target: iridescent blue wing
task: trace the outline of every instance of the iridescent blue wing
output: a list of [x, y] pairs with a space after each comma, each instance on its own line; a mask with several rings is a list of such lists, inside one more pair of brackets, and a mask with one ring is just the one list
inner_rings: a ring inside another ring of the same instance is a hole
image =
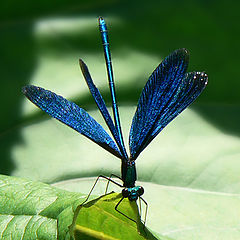
[[92, 80], [91, 76], [85, 63], [80, 59], [79, 62], [81, 69], [89, 89], [101, 113], [105, 121], [115, 140], [122, 154], [125, 158], [123, 159], [127, 159], [127, 155], [123, 143], [122, 143], [116, 128], [110, 115], [107, 109], [106, 105], [102, 96], [98, 89], [94, 84]]
[[162, 130], [165, 126], [185, 109], [199, 96], [206, 86], [208, 81], [208, 77], [206, 73], [202, 72], [189, 72], [191, 73], [186, 73], [174, 97], [169, 105], [159, 117], [153, 131], [152, 130], [151, 138], [149, 138], [148, 143]]
[[[186, 49], [180, 49], [175, 51], [170, 55], [166, 58], [163, 61], [155, 70], [150, 77], [145, 86], [140, 97], [137, 108], [136, 112], [133, 119], [129, 138], [129, 142], [131, 157], [132, 160], [135, 160], [140, 153], [150, 142], [156, 135], [154, 134], [159, 125], [163, 123], [160, 121], [159, 123], [160, 116], [165, 113], [168, 109], [169, 105], [171, 105], [175, 98], [179, 88], [181, 85], [187, 69], [189, 56]], [[164, 123], [164, 127], [173, 119], [167, 118]]]
[[26, 97], [41, 109], [53, 117], [57, 119], [75, 130], [93, 141], [111, 153], [120, 158], [123, 158], [118, 148], [115, 143], [99, 123], [98, 123], [83, 109], [74, 103], [69, 101], [58, 95], [52, 92], [36, 86], [29, 85], [23, 88], [23, 92]]

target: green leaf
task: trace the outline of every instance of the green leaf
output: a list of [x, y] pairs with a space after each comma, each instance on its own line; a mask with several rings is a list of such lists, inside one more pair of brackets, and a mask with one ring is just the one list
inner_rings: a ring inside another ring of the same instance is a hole
[[[28, 180], [19, 178], [0, 175], [0, 238], [3, 239], [48, 239], [46, 240], [55, 239], [65, 239], [65, 236], [68, 231], [68, 227], [72, 222], [74, 209], [85, 199], [85, 195], [79, 193], [75, 193], [59, 189], [40, 182], [35, 182]], [[65, 214], [64, 218], [61, 216]], [[69, 213], [66, 215], [66, 211]]]

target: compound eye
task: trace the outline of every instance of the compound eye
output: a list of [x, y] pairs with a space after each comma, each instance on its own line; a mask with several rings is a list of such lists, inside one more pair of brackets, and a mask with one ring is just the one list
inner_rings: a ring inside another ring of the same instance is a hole
[[139, 196], [143, 195], [144, 191], [144, 188], [140, 186], [137, 191]]
[[124, 188], [122, 191], [122, 195], [125, 199], [126, 198], [129, 196], [129, 192], [127, 188]]

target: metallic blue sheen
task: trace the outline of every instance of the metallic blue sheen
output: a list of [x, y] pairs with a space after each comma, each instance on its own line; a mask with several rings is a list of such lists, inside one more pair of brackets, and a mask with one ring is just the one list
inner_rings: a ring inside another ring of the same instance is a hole
[[94, 84], [92, 80], [91, 76], [85, 63], [80, 58], [79, 62], [82, 72], [87, 84], [90, 91], [102, 115], [105, 121], [115, 140], [122, 154], [122, 157], [123, 161], [127, 161], [128, 158], [127, 155], [125, 148], [122, 146], [121, 142], [120, 137], [114, 124], [110, 115], [108, 111], [105, 103], [103, 98], [101, 94], [97, 88]]
[[175, 51], [165, 59], [163, 61], [154, 71], [147, 82], [143, 90], [139, 100], [136, 112], [133, 119], [129, 137], [129, 143], [131, 156], [130, 159], [135, 160], [144, 149], [163, 128], [196, 99], [205, 87], [207, 82], [207, 75], [204, 73], [190, 73], [186, 74], [188, 63], [189, 55], [186, 49], [180, 49]]
[[127, 188], [128, 194], [128, 199], [131, 201], [135, 201], [137, 200], [139, 196], [139, 192], [140, 186], [137, 186], [133, 187]]
[[26, 97], [41, 109], [53, 117], [59, 120], [90, 139], [111, 153], [120, 158], [121, 158], [121, 154], [118, 149], [118, 148], [114, 142], [101, 125], [94, 120], [86, 111], [74, 103], [67, 100], [65, 98], [45, 89], [31, 85], [24, 87], [22, 91]]
[[204, 89], [207, 83], [208, 78], [206, 73], [202, 72], [189, 72], [191, 73], [186, 73], [178, 89], [177, 90], [175, 95], [165, 112], [160, 116], [154, 129], [151, 135], [152, 139], [172, 120], [191, 104], [201, 93]]
[[112, 64], [111, 59], [111, 55], [109, 46], [108, 33], [106, 24], [103, 18], [99, 16], [98, 22], [99, 20], [99, 28], [101, 35], [104, 52], [105, 59], [107, 70], [109, 85], [112, 101], [112, 106], [114, 118], [115, 126], [117, 130], [119, 136], [121, 147], [119, 148], [123, 151], [123, 155], [126, 161], [128, 158], [125, 148], [123, 139], [121, 127], [119, 114], [117, 102], [116, 97], [114, 81]]

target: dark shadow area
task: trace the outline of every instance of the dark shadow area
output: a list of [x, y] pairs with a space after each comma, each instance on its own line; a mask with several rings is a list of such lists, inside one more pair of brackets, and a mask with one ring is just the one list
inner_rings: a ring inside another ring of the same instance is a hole
[[217, 128], [219, 128], [223, 133], [228, 134], [235, 136], [240, 137], [240, 106], [238, 105], [197, 105], [197, 104], [193, 106], [193, 109], [200, 113], [203, 117]]
[[1, 108], [0, 131], [0, 150], [1, 154], [0, 165], [0, 173], [9, 175], [14, 168], [14, 165], [11, 157], [11, 147], [17, 142], [21, 141], [20, 133], [16, 128], [16, 124], [20, 121], [21, 107], [21, 103], [23, 98], [21, 91], [22, 86], [29, 82], [31, 75], [34, 70], [36, 61], [35, 56], [35, 45], [32, 36], [32, 24], [30, 23], [9, 24], [5, 23], [0, 25], [0, 50], [1, 54], [0, 58], [1, 74], [0, 72], [1, 80], [1, 92], [0, 96]]

